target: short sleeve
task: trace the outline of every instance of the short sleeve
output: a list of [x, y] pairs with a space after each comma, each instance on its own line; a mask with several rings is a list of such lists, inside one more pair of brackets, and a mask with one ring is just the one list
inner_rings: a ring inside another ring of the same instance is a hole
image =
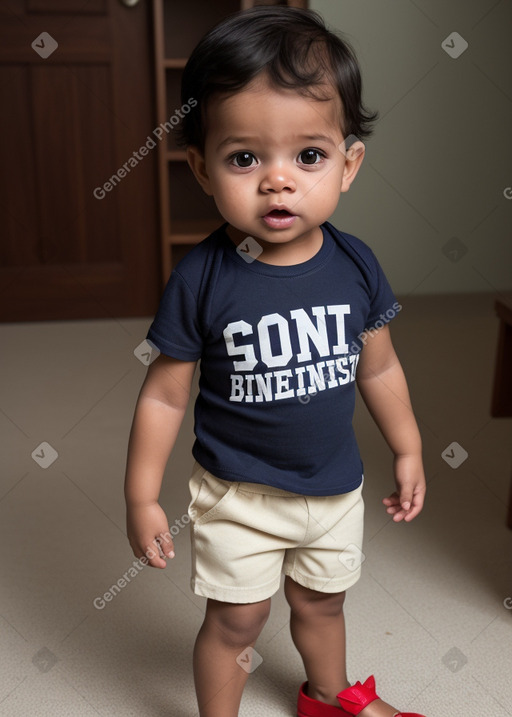
[[197, 301], [191, 289], [179, 272], [175, 270], [170, 276], [157, 312], [148, 332], [147, 337], [162, 353], [173, 358], [186, 361], [194, 361], [200, 358], [203, 346], [203, 342], [197, 308]]
[[376, 257], [370, 250], [372, 264], [371, 268], [370, 305], [368, 316], [366, 323], [365, 329], [380, 328], [393, 319], [402, 307], [397, 300], [385, 275]]

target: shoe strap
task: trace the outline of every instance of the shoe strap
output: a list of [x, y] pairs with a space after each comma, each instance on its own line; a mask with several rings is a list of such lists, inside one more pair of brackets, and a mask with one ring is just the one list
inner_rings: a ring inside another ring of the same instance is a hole
[[362, 684], [358, 680], [355, 684], [339, 693], [337, 697], [341, 707], [352, 715], [356, 716], [370, 703], [379, 698], [375, 690], [375, 680], [373, 674]]

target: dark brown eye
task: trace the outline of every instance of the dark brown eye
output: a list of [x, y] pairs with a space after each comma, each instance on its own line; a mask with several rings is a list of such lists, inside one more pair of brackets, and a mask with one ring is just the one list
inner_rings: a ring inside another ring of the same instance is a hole
[[241, 152], [234, 155], [233, 160], [232, 160], [235, 165], [241, 168], [247, 168], [251, 166], [255, 158], [254, 155], [248, 152]]
[[300, 152], [299, 159], [302, 164], [313, 165], [317, 163], [321, 157], [320, 151], [313, 149], [307, 149]]

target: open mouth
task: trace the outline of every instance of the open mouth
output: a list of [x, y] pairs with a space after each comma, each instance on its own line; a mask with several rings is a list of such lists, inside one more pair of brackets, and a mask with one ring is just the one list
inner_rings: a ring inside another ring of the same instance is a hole
[[287, 228], [293, 224], [297, 217], [288, 210], [286, 209], [278, 209], [274, 208], [262, 217], [264, 221], [270, 228], [281, 229]]
[[263, 217], [263, 221], [267, 224], [268, 227], [275, 229], [285, 229], [291, 226], [295, 221], [297, 217], [286, 209], [272, 209]]
[[269, 212], [266, 216], [277, 217], [288, 217], [293, 216], [288, 210], [282, 209], [273, 209], [273, 210]]

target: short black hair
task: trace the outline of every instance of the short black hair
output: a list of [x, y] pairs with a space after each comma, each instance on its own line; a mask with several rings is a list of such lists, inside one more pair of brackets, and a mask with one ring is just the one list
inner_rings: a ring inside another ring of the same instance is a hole
[[178, 130], [177, 142], [181, 146], [195, 146], [204, 151], [206, 106], [209, 100], [215, 95], [223, 94], [228, 96], [241, 90], [260, 74], [265, 74], [273, 87], [294, 88], [304, 95], [319, 100], [331, 99], [325, 92], [325, 84], [332, 86], [339, 95], [343, 107], [342, 130], [344, 138], [354, 134], [360, 141], [368, 138], [373, 130], [371, 126], [378, 116], [377, 112], [371, 113], [363, 106], [361, 73], [355, 54], [348, 42], [327, 28], [322, 17], [314, 11], [284, 6], [257, 6], [230, 15], [205, 35], [194, 49], [183, 71], [181, 90], [182, 104], [189, 104], [192, 97], [197, 103], [184, 118]]

